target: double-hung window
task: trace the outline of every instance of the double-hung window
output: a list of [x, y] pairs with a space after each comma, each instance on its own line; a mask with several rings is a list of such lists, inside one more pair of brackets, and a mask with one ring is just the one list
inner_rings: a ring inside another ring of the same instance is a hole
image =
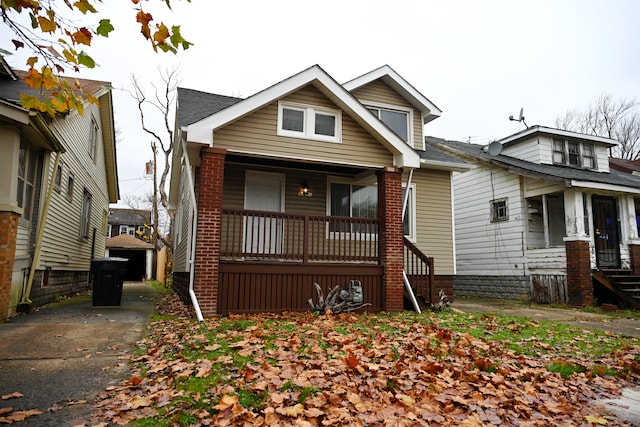
[[595, 153], [593, 144], [567, 140], [560, 138], [553, 138], [553, 147], [552, 158], [554, 164], [561, 164], [575, 167], [579, 167], [591, 169], [595, 169], [596, 167]]
[[417, 241], [416, 240], [416, 231], [415, 214], [416, 210], [415, 189], [415, 184], [411, 184], [409, 187], [409, 192], [407, 197], [407, 187], [403, 183], [403, 195], [402, 193], [403, 201], [403, 205], [406, 197], [406, 206], [403, 219], [403, 235], [413, 242]]
[[410, 110], [401, 109], [396, 107], [394, 108], [372, 105], [366, 107], [381, 121], [388, 127], [399, 137], [406, 142], [410, 142], [412, 133], [411, 120], [412, 115]]
[[491, 200], [491, 222], [495, 222], [506, 221], [509, 219], [508, 212], [508, 206], [506, 197], [501, 199]]
[[29, 147], [23, 141], [20, 144], [18, 168], [17, 191], [17, 206], [23, 209], [22, 218], [30, 222], [33, 213], [34, 197], [34, 192], [36, 176], [36, 172], [38, 165], [38, 158], [35, 150]]
[[98, 126], [95, 120], [92, 118], [90, 126], [90, 137], [88, 147], [88, 152], [91, 159], [96, 160], [97, 149], [98, 143]]
[[326, 141], [331, 142], [341, 142], [341, 112], [339, 110], [296, 103], [280, 102], [278, 109], [278, 127], [277, 131], [278, 135], [285, 136]]
[[[329, 182], [329, 214], [332, 216], [373, 219], [377, 218], [378, 202], [378, 192], [376, 186], [368, 186], [358, 185], [346, 182]], [[333, 221], [330, 226], [330, 232], [351, 232], [358, 233], [375, 234], [376, 230], [372, 229], [369, 223], [363, 222], [363, 223], [344, 221]]]
[[84, 189], [83, 196], [80, 233], [82, 238], [88, 238], [89, 234], [91, 214], [91, 208], [92, 196], [87, 189]]

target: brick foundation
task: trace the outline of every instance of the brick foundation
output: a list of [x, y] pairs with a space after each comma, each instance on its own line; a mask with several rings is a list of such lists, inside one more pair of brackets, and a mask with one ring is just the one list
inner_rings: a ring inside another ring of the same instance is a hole
[[12, 284], [12, 279], [16, 245], [16, 238], [20, 214], [5, 211], [0, 213], [0, 322], [6, 321], [8, 316]]
[[394, 168], [386, 168], [378, 173], [378, 216], [380, 220], [380, 260], [384, 268], [384, 310], [389, 311], [402, 311], [404, 307], [403, 267], [403, 238], [402, 215], [402, 195], [401, 170]]
[[194, 288], [203, 317], [217, 314], [221, 230], [222, 218], [222, 201], [226, 150], [211, 148], [204, 148], [201, 153], [201, 164], [199, 178], [197, 201], [198, 206], [196, 243], [195, 252], [195, 266]]
[[583, 307], [594, 304], [594, 298], [589, 249], [589, 242], [585, 240], [568, 240], [564, 242], [566, 246], [567, 270], [567, 281], [568, 301], [569, 305]]

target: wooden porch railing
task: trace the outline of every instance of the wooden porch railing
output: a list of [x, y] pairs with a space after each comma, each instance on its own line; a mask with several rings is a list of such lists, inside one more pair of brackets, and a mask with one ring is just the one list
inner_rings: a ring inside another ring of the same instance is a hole
[[428, 257], [408, 239], [404, 236], [404, 266], [405, 272], [416, 295], [423, 297], [426, 301], [434, 304], [437, 303], [437, 298], [434, 288], [434, 261], [433, 257]]
[[222, 219], [221, 256], [227, 260], [239, 260], [244, 259], [307, 263], [316, 262], [345, 262], [378, 263], [379, 257], [379, 246], [378, 241], [379, 221], [375, 219], [344, 217], [303, 215], [264, 211], [224, 209]]

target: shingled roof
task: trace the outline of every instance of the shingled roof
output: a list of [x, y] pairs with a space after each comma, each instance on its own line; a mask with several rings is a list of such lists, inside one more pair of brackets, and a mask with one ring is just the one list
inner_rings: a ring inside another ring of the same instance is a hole
[[228, 107], [242, 100], [242, 98], [233, 97], [208, 93], [191, 89], [181, 88], [177, 88], [177, 96], [178, 108], [177, 121], [179, 128], [196, 122]]
[[640, 188], [640, 177], [638, 177], [612, 170], [608, 173], [559, 165], [539, 164], [519, 159], [502, 154], [492, 155], [484, 150], [484, 146], [480, 145], [442, 139], [441, 138], [427, 137], [427, 144], [442, 147], [467, 159], [471, 158], [500, 167], [516, 174], [567, 185], [572, 181], [577, 181], [598, 183], [636, 188]]

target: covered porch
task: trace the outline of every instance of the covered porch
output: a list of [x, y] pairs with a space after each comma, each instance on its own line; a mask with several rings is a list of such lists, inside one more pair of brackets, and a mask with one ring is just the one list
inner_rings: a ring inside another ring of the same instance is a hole
[[[404, 307], [404, 292], [403, 270], [416, 285], [412, 289], [430, 302], [434, 262], [403, 238], [402, 203], [402, 170], [385, 166], [376, 170], [285, 162], [228, 155], [225, 150], [203, 149], [197, 194], [197, 228], [195, 246], [194, 288], [204, 312], [220, 314], [261, 312], [308, 311], [307, 299], [315, 296], [314, 283], [318, 283], [326, 294], [337, 285], [345, 289], [351, 280], [360, 280], [368, 310], [401, 311]], [[174, 276], [175, 284], [184, 291], [189, 279], [185, 273]]]

